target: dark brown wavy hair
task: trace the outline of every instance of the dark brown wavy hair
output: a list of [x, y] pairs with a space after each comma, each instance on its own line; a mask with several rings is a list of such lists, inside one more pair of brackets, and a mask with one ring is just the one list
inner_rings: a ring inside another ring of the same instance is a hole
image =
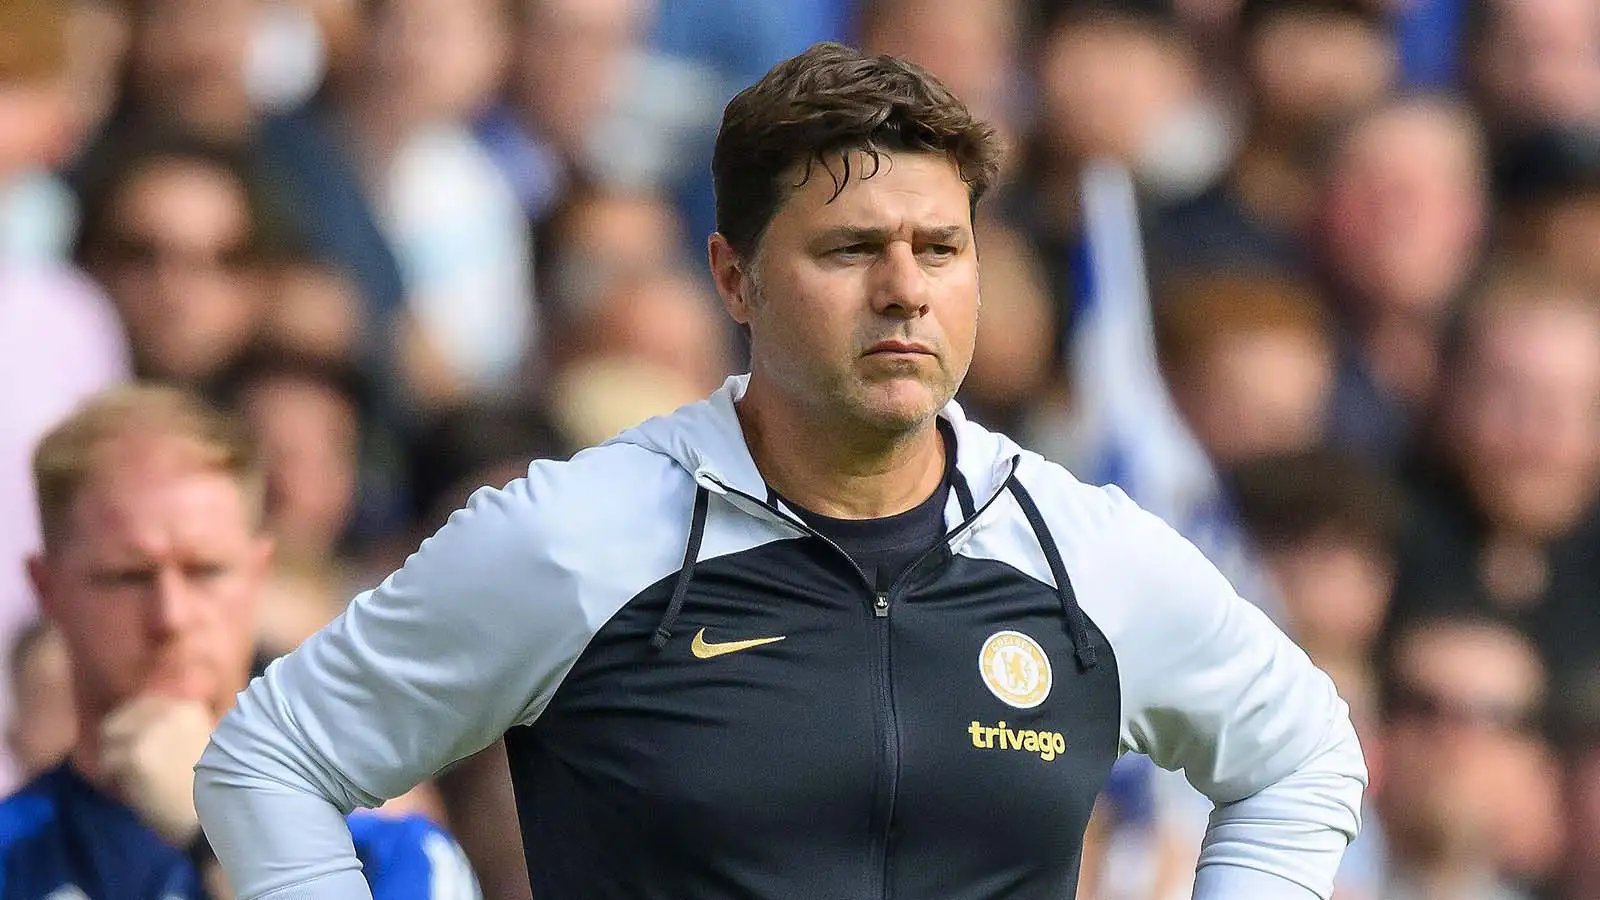
[[872, 165], [856, 177], [872, 177], [884, 152], [905, 151], [945, 154], [951, 158], [968, 187], [973, 209], [998, 175], [1002, 149], [994, 128], [971, 115], [965, 104], [928, 71], [906, 60], [888, 55], [871, 56], [838, 43], [824, 42], [775, 66], [761, 80], [735, 96], [727, 105], [714, 150], [712, 168], [718, 230], [741, 258], [751, 258], [768, 224], [790, 191], [804, 184], [819, 166], [830, 174], [837, 198], [850, 179], [850, 151], [865, 151]]

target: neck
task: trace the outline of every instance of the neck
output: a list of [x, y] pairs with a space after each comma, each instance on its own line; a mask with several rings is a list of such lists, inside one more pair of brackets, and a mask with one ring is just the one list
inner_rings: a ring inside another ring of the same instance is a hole
[[944, 444], [932, 419], [905, 433], [879, 434], [854, 423], [831, 420], [790, 402], [754, 379], [736, 410], [754, 462], [768, 483], [788, 500], [823, 516], [850, 519], [882, 518], [910, 510], [931, 496], [945, 473]]

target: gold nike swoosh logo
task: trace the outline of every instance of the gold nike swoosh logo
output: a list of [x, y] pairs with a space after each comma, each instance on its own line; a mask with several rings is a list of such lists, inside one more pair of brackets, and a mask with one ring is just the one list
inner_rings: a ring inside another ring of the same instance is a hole
[[768, 637], [717, 643], [707, 642], [704, 637], [705, 630], [703, 627], [694, 637], [691, 646], [692, 654], [699, 659], [708, 659], [727, 654], [733, 653], [784, 640], [786, 636]]

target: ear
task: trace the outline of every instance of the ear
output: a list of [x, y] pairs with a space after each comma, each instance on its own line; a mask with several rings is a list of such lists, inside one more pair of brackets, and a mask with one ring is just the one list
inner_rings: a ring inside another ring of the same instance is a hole
[[52, 622], [57, 621], [56, 598], [49, 565], [43, 552], [29, 555], [25, 561], [25, 565], [27, 576], [37, 598], [42, 616]]
[[721, 233], [712, 233], [708, 240], [708, 261], [713, 281], [728, 313], [739, 325], [749, 325], [749, 275], [731, 243]]

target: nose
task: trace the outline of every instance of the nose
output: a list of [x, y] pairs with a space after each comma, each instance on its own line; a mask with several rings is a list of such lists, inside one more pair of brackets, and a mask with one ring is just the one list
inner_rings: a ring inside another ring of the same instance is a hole
[[188, 579], [182, 571], [174, 566], [160, 570], [153, 584], [149, 620], [150, 631], [160, 637], [168, 637], [182, 632], [189, 626], [197, 612], [198, 603]]
[[927, 275], [923, 270], [910, 243], [906, 241], [891, 241], [873, 267], [871, 293], [874, 311], [882, 315], [910, 319], [921, 317], [927, 313]]

